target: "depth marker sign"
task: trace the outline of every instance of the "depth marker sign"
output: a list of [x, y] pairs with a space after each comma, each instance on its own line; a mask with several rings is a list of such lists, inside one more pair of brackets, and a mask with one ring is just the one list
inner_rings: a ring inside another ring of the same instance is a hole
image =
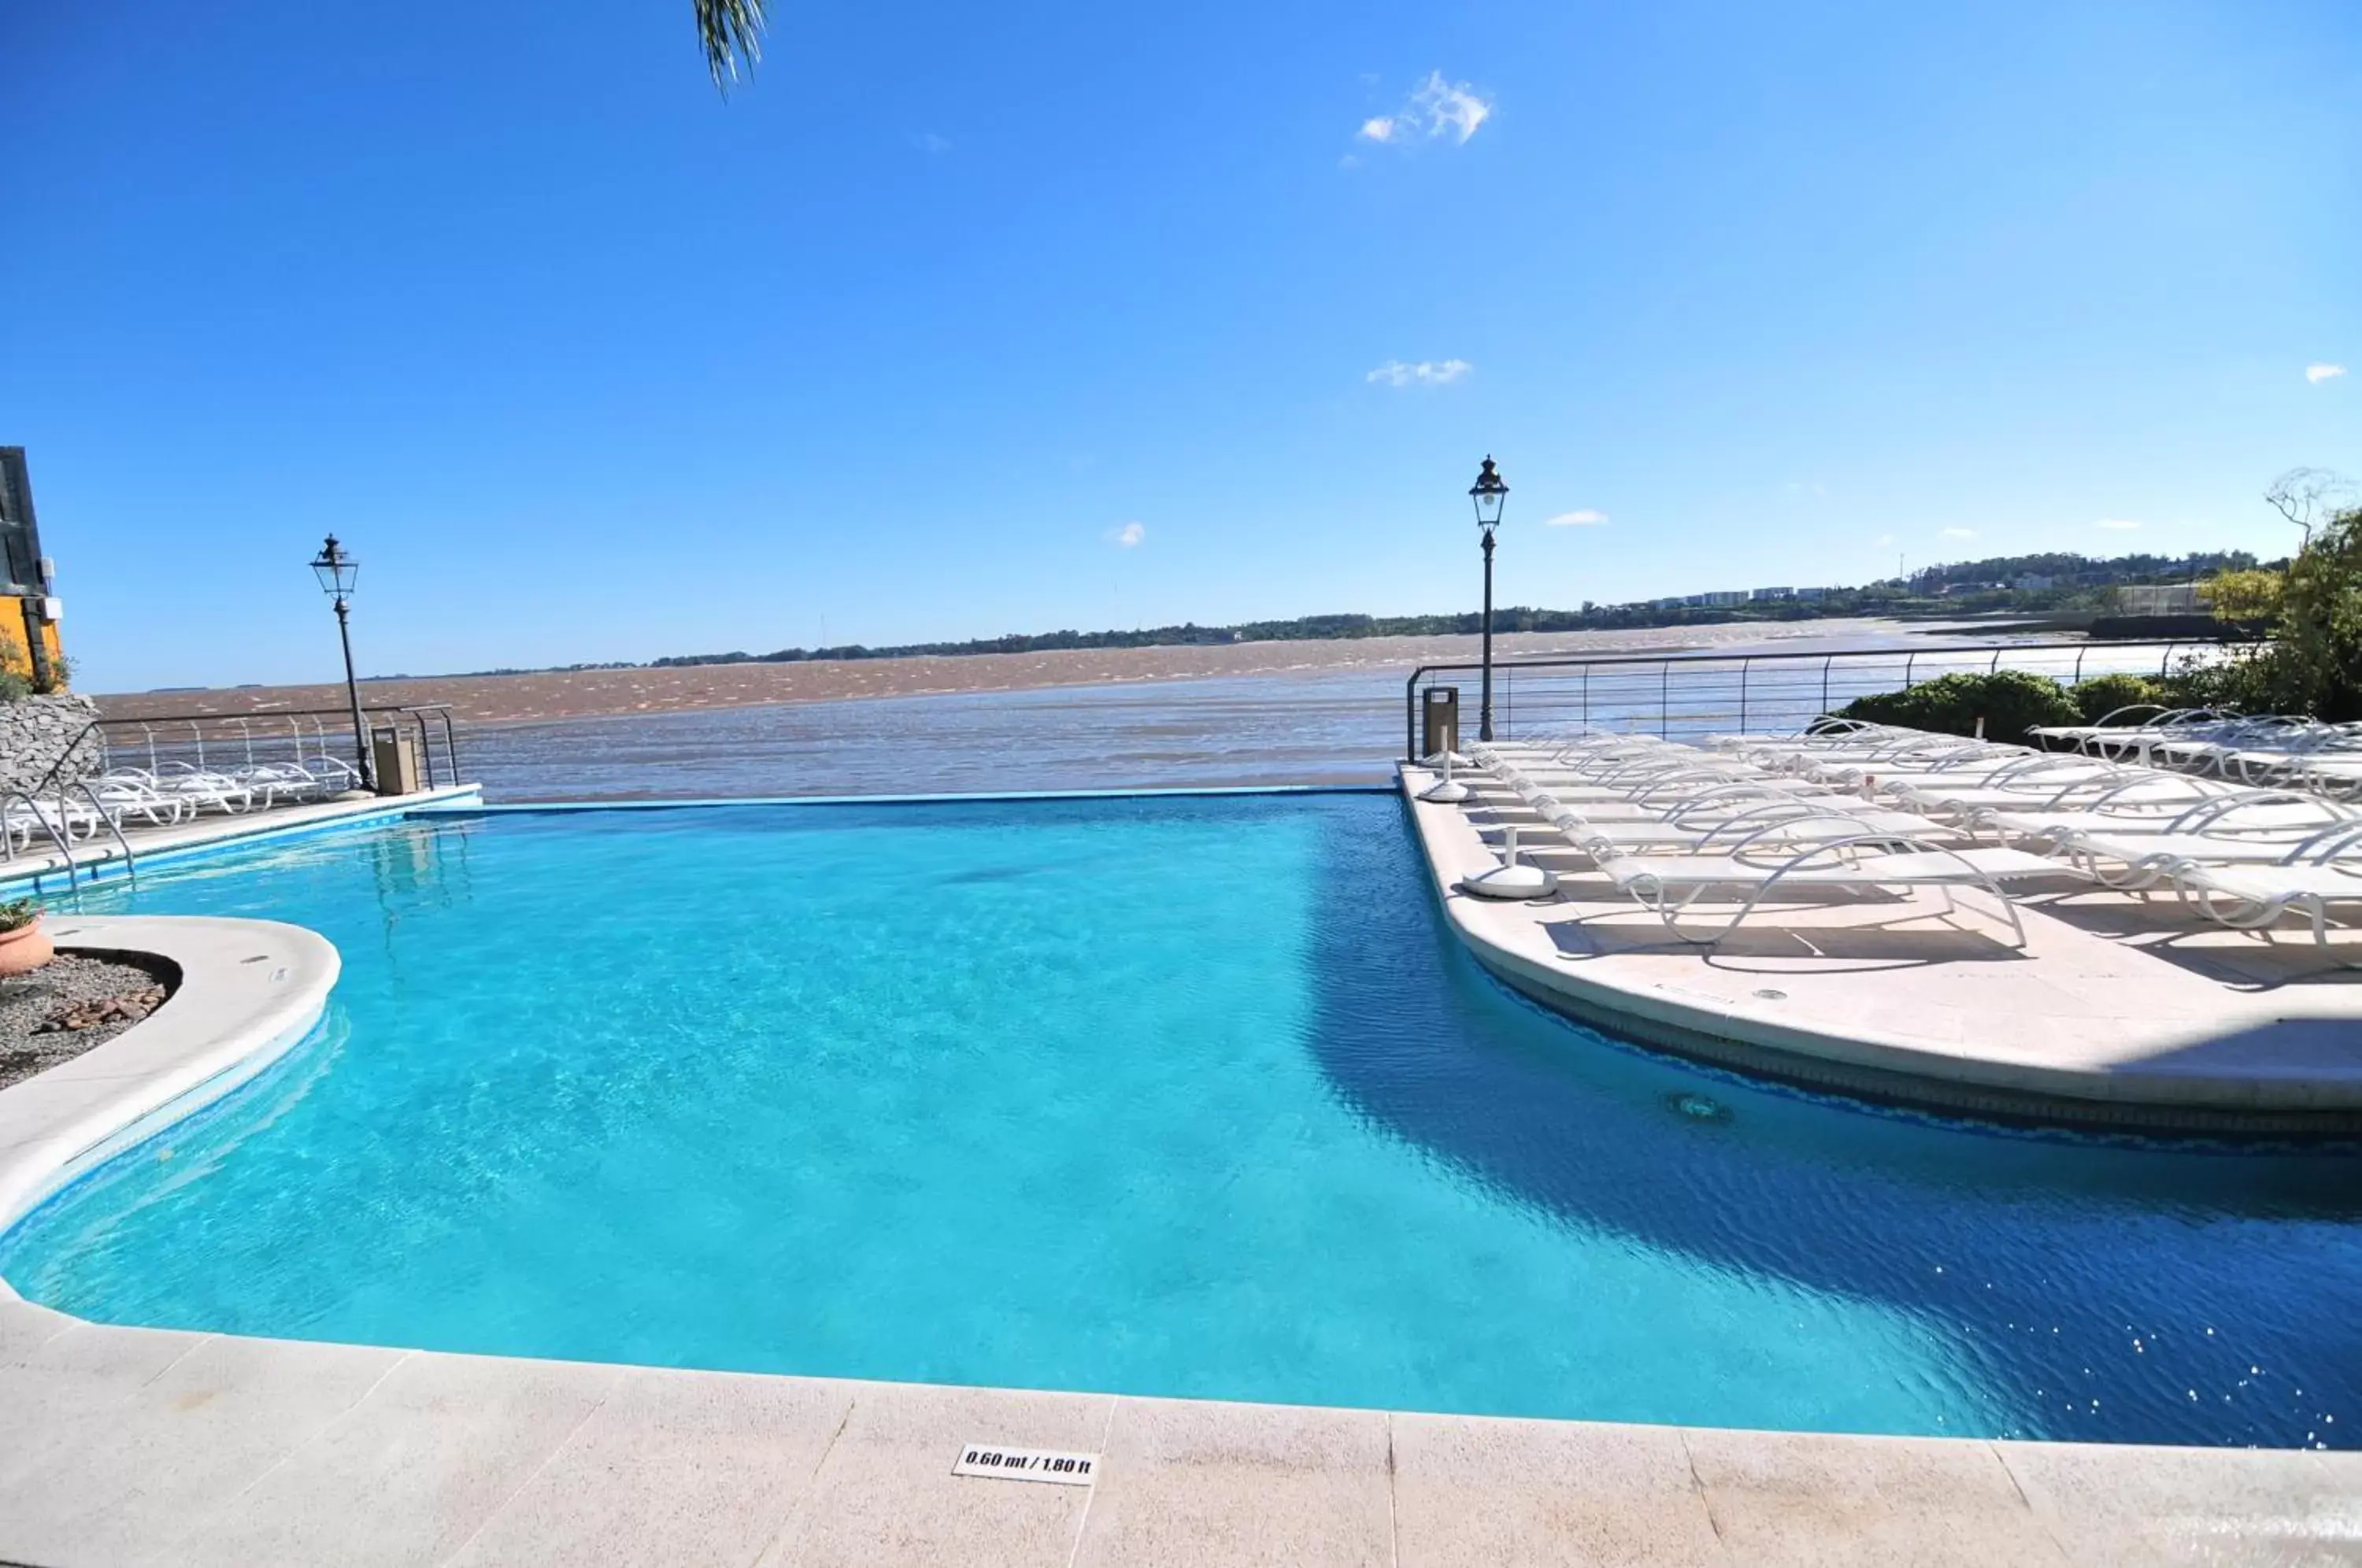
[[987, 1443], [972, 1443], [963, 1447], [953, 1474], [1082, 1485], [1092, 1485], [1098, 1467], [1099, 1454], [1030, 1449]]

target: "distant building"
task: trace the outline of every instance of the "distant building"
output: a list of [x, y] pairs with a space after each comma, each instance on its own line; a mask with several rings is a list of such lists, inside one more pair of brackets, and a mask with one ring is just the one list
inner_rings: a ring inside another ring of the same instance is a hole
[[1697, 602], [1715, 607], [1726, 606], [1747, 602], [1749, 596], [1746, 591], [1717, 591], [1697, 596]]
[[1752, 590], [1749, 598], [1755, 601], [1772, 601], [1791, 599], [1796, 596], [1796, 591], [1789, 587], [1773, 587]]
[[57, 628], [63, 611], [53, 592], [53, 565], [42, 553], [24, 450], [21, 447], [0, 447], [0, 597], [16, 601], [15, 613], [0, 622], [0, 669], [28, 677], [43, 686], [51, 680], [63, 653]]
[[1808, 587], [1794, 590], [1794, 597], [1799, 600], [1817, 600], [1825, 597], [1832, 591], [1827, 587]]
[[2015, 591], [2025, 592], [2047, 591], [2058, 586], [2058, 579], [2051, 575], [2034, 573], [2024, 573], [2017, 578], [2009, 585]]

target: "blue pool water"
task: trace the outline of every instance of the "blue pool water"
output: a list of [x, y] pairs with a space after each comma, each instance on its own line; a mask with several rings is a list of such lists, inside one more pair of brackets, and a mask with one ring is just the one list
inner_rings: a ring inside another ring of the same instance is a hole
[[352, 831], [151, 872], [109, 909], [287, 918], [326, 933], [347, 962], [329, 1015], [309, 1043], [219, 1106], [119, 1159], [0, 1238], [0, 1274], [32, 1299], [111, 1321], [523, 1354], [815, 1374], [1597, 1419], [1904, 1432], [2345, 1446], [2362, 1410], [2362, 1161], [2351, 1152], [2202, 1152], [2011, 1135], [1883, 1114], [1749, 1085], [1634, 1051], [1531, 1008], [1485, 977], [1443, 931], [1395, 801], [1345, 795], [486, 815]]

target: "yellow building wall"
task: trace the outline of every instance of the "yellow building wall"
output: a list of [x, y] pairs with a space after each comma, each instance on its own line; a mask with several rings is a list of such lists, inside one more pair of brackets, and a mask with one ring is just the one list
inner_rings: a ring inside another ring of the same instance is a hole
[[29, 679], [36, 673], [29, 647], [31, 637], [38, 635], [49, 658], [53, 662], [64, 657], [57, 623], [38, 620], [25, 600], [7, 601], [11, 613], [0, 615], [0, 669]]

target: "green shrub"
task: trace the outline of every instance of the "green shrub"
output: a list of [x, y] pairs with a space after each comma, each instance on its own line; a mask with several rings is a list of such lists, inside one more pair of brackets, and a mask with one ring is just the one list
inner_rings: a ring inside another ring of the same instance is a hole
[[2081, 721], [2081, 709], [2066, 689], [2048, 677], [2006, 670], [1989, 674], [1955, 673], [1914, 685], [1903, 690], [1863, 697], [1839, 710], [1839, 716], [1970, 736], [1977, 733], [1977, 720], [1982, 718], [1987, 739], [2023, 742], [2026, 729], [2040, 724], [2071, 724]]
[[2096, 724], [2117, 710], [2142, 704], [2164, 704], [2167, 695], [2157, 682], [2142, 676], [2125, 674], [2110, 674], [2094, 677], [2070, 689], [2085, 723]]
[[32, 683], [25, 677], [11, 670], [0, 669], [0, 702], [16, 701], [33, 694]]
[[23, 898], [15, 900], [0, 903], [0, 933], [11, 933], [31, 924], [41, 916], [42, 909], [38, 900], [31, 898]]

